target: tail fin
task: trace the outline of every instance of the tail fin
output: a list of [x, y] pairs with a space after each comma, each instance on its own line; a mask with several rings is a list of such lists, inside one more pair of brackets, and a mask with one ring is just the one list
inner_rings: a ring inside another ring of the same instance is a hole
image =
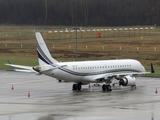
[[58, 63], [58, 61], [53, 58], [52, 57], [43, 39], [40, 33], [38, 32], [36, 32], [35, 35], [36, 36], [37, 48], [38, 57], [39, 65], [43, 65], [48, 64]]

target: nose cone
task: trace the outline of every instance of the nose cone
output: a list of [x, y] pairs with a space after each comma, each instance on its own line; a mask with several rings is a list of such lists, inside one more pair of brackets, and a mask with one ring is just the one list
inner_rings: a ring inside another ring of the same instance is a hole
[[38, 72], [42, 71], [41, 70], [41, 66], [34, 66], [33, 69]]

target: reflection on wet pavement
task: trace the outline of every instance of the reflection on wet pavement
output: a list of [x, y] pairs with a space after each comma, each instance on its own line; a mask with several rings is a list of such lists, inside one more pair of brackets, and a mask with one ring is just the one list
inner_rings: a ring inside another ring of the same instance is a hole
[[[12, 72], [10, 71], [0, 71], [1, 78], [0, 83], [1, 87], [0, 88], [0, 119], [7, 120], [61, 120], [123, 120], [143, 120], [141, 119], [150, 120], [159, 120], [160, 116], [159, 112], [160, 110], [160, 97], [159, 92], [157, 94], [155, 93], [156, 87], [159, 91], [160, 80], [159, 78], [151, 78], [141, 77], [137, 79], [137, 90], [133, 87], [125, 87], [117, 86], [113, 87], [113, 91], [109, 92], [102, 92], [101, 86], [94, 86], [91, 83], [91, 87], [89, 90], [88, 85], [83, 86], [81, 91], [71, 91], [72, 83], [64, 82], [59, 83], [57, 80], [43, 75], [37, 76], [33, 74]], [[30, 92], [30, 98], [28, 98], [28, 92]], [[13, 84], [14, 90], [11, 89]]]

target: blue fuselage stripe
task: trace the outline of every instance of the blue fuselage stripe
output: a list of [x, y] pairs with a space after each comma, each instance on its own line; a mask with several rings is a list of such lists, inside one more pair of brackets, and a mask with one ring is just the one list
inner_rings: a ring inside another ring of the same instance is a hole
[[60, 70], [70, 74], [78, 76], [89, 76], [103, 74], [115, 73], [120, 72], [125, 72], [123, 71], [128, 72], [141, 72], [133, 69], [121, 69], [107, 70], [101, 71], [89, 73], [80, 73], [72, 71], [67, 69], [61, 68], [58, 69]]

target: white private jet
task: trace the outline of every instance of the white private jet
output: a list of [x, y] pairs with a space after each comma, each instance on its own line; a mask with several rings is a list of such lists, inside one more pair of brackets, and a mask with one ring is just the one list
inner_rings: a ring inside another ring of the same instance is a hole
[[[73, 86], [73, 90], [81, 90], [81, 85], [83, 85], [91, 83], [106, 83], [102, 85], [102, 90], [105, 91], [111, 91], [111, 86], [112, 82], [116, 79], [118, 84], [124, 86], [134, 86], [136, 81], [136, 76], [141, 76], [145, 74], [154, 73], [154, 69], [151, 63], [151, 72], [146, 72], [145, 68], [143, 66], [139, 61], [132, 59], [111, 60], [90, 61], [67, 62], [59, 62], [53, 58], [52, 57], [40, 33], [36, 32], [35, 34], [37, 43], [37, 48], [39, 65], [37, 66], [31, 67], [27, 66], [27, 67], [19, 65], [9, 64], [5, 64], [14, 67], [25, 69], [29, 72], [36, 72], [39, 74], [43, 74], [56, 78], [60, 80], [64, 80], [70, 82], [74, 82]], [[18, 69], [17, 71], [22, 71]]]

